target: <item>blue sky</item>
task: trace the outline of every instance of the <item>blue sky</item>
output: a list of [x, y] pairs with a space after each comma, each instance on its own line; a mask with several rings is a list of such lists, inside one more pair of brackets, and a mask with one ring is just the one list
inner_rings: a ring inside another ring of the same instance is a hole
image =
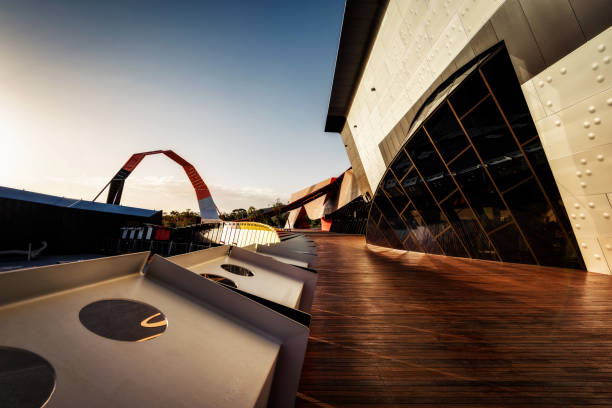
[[[0, 81], [4, 88], [0, 96], [0, 185], [91, 200], [133, 152], [171, 148], [195, 165], [210, 188], [217, 205], [223, 210], [250, 205], [265, 206], [277, 197], [286, 200], [291, 193], [323, 179], [339, 174], [350, 166], [339, 135], [323, 133], [344, 7], [344, 0], [296, 1], [172, 2], [168, 1], [1, 1], [0, 5]], [[197, 207], [194, 194], [180, 167], [162, 157], [149, 157], [128, 178], [122, 204], [167, 210]]]

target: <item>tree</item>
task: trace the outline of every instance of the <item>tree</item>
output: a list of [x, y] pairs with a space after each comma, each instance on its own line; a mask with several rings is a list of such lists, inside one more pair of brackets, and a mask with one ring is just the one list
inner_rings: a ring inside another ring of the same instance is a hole
[[188, 225], [199, 224], [201, 219], [198, 213], [190, 210], [192, 209], [188, 209], [181, 212], [174, 210], [169, 213], [164, 212], [162, 215], [162, 224], [167, 227], [175, 228], [187, 226]]

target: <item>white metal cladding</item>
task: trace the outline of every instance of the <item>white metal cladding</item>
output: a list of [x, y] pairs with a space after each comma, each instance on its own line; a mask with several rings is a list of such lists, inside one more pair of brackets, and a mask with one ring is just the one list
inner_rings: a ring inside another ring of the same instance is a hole
[[522, 85], [523, 90], [564, 203], [588, 271], [611, 274], [612, 262], [612, 175], [612, 27], [608, 29]]
[[488, 47], [501, 40], [505, 41], [520, 82], [524, 83], [553, 63], [608, 27], [612, 18], [612, 1], [593, 1], [588, 8], [581, 1], [481, 0], [391, 0], [386, 12], [349, 112], [347, 121], [371, 189], [375, 189], [386, 168], [378, 144], [411, 112], [415, 113], [431, 91], [455, 70]]

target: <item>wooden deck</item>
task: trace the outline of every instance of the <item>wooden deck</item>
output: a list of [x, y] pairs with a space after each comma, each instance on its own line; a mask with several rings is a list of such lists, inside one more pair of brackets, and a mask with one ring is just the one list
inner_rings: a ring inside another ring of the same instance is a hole
[[311, 334], [296, 407], [401, 407], [503, 407], [593, 406], [612, 407], [612, 277], [579, 271], [468, 260], [366, 247], [363, 237], [312, 234], [317, 245], [319, 280], [312, 312]]

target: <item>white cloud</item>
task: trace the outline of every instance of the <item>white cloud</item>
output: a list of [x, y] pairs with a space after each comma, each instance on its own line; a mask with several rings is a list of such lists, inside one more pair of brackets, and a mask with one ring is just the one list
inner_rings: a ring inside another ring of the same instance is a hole
[[[197, 211], [197, 201], [190, 181], [172, 176], [145, 176], [131, 175], [126, 181], [122, 198], [123, 205], [156, 209], [162, 209], [166, 211], [191, 209]], [[278, 191], [268, 188], [263, 188], [250, 186], [234, 187], [213, 184], [209, 186], [214, 200], [220, 211], [228, 212], [236, 208], [247, 208], [251, 206], [258, 208], [263, 208], [267, 207], [278, 199], [284, 202], [288, 202], [290, 193]], [[110, 180], [100, 177], [88, 177], [84, 175], [69, 177], [46, 176], [45, 178], [49, 183], [62, 186], [61, 191], [71, 192], [75, 199], [83, 193], [75, 193], [84, 189], [101, 188]], [[97, 201], [104, 200], [107, 189]]]

